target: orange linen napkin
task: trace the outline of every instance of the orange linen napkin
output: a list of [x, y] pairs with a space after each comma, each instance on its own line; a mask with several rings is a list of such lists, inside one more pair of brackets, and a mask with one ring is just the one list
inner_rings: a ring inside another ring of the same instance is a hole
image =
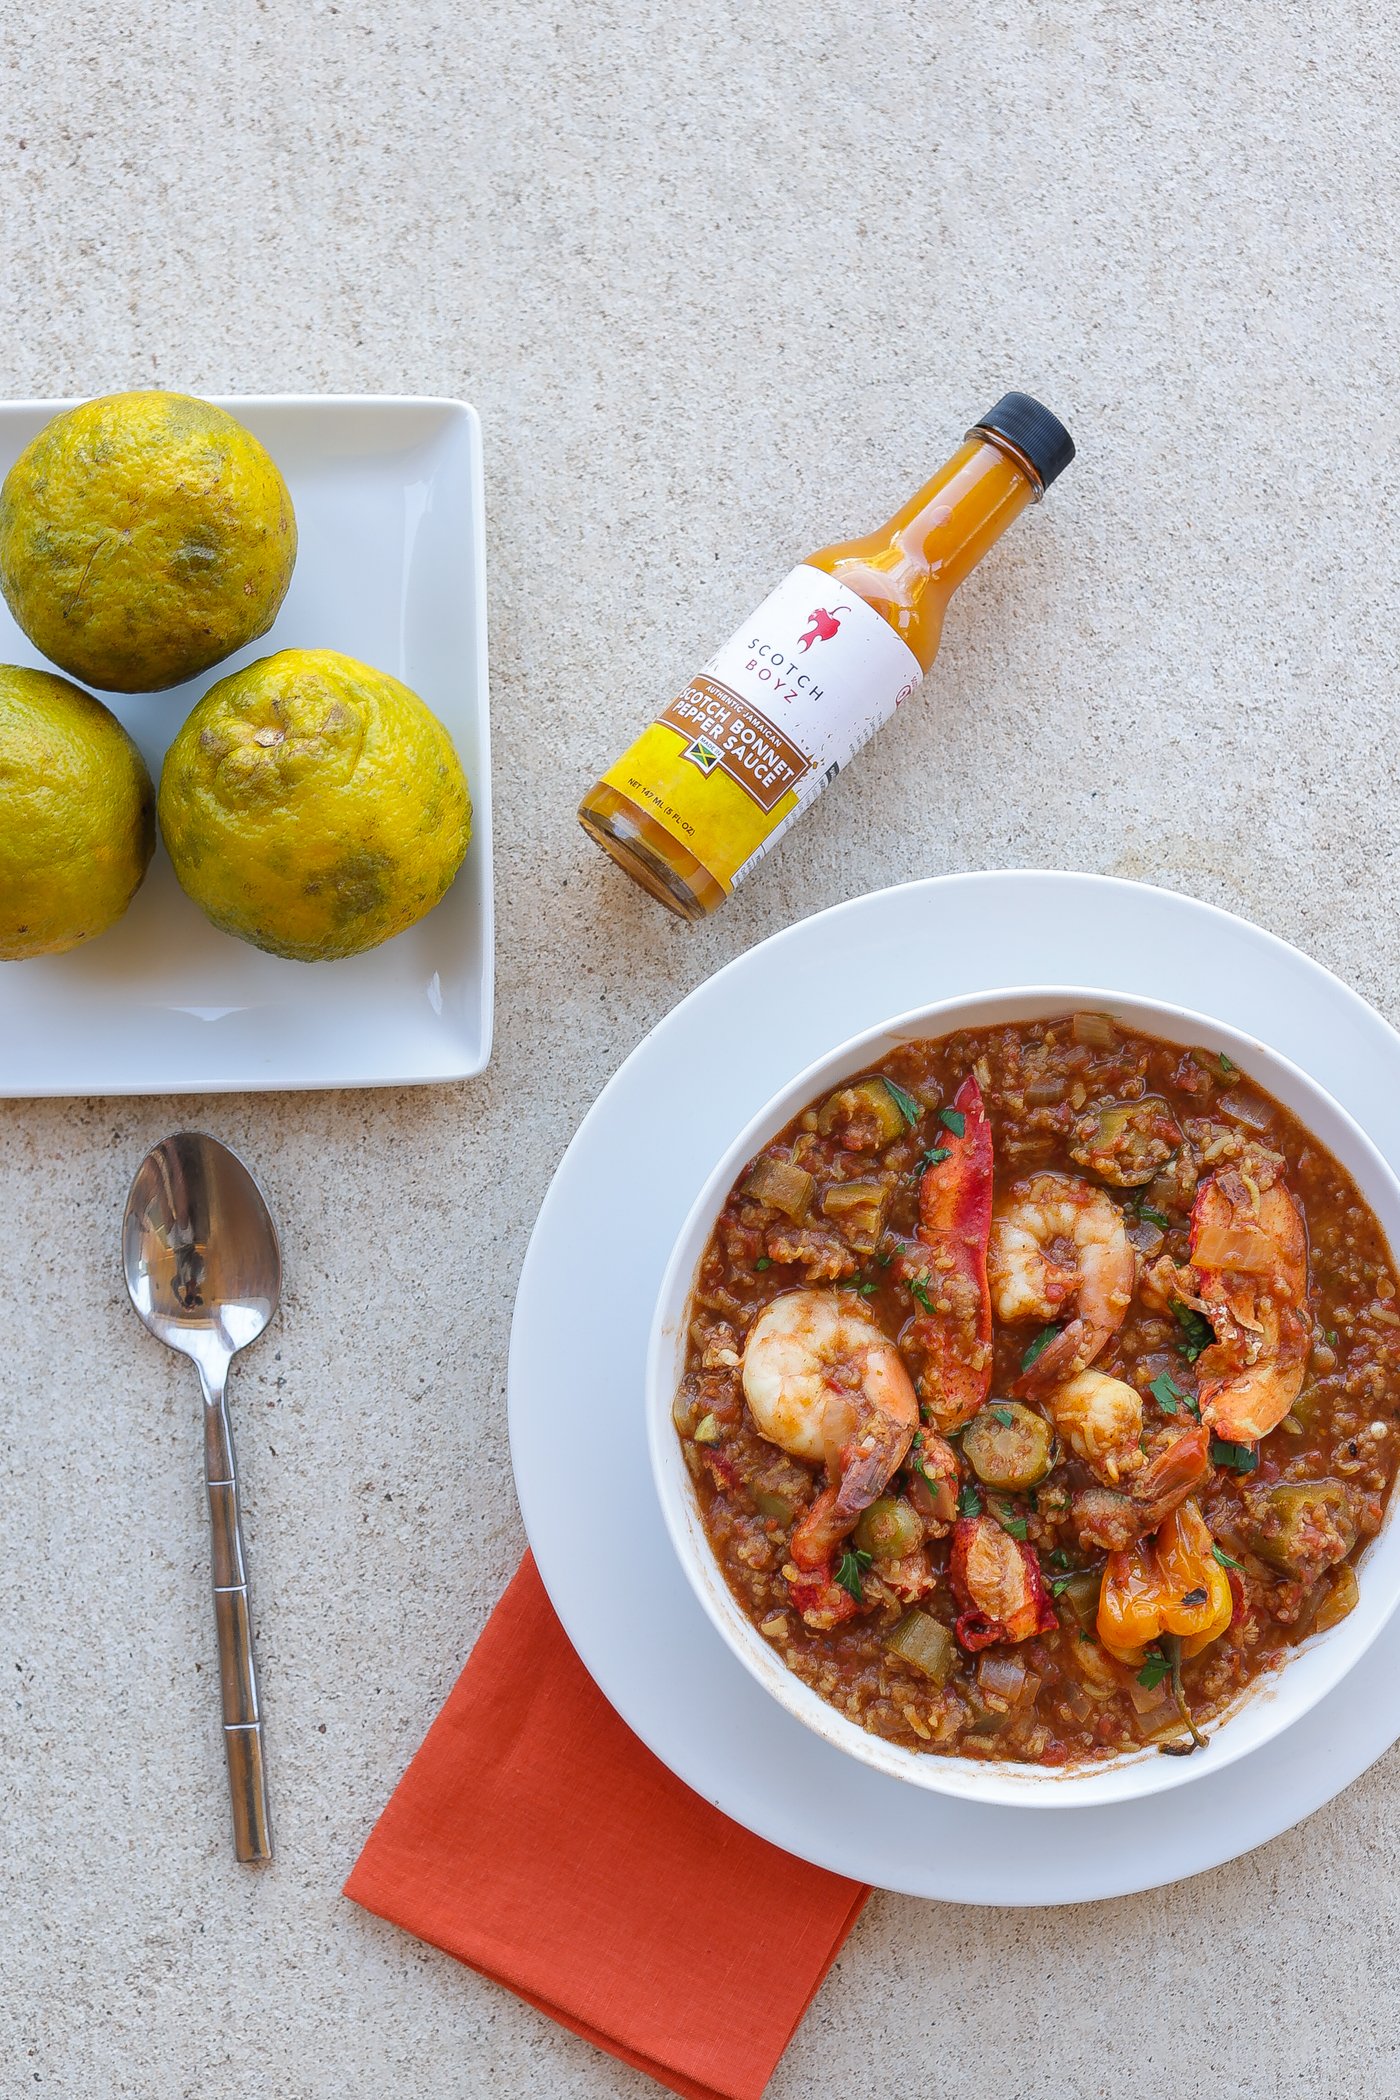
[[866, 1900], [866, 1887], [804, 1863], [744, 1830], [687, 1788], [630, 1732], [594, 1685], [563, 1632], [528, 1553], [352, 1871], [344, 1892], [353, 1900], [501, 1983], [575, 2032], [692, 2100], [756, 2100]]

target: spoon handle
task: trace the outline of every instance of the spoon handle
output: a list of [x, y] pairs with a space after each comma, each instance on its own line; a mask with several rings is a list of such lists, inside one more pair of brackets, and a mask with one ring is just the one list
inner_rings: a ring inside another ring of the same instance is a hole
[[231, 1802], [235, 1857], [242, 1862], [270, 1860], [272, 1851], [261, 1718], [252, 1647], [248, 1584], [239, 1516], [238, 1492], [231, 1431], [223, 1388], [205, 1384], [205, 1445], [206, 1479], [211, 1525], [211, 1553], [224, 1735]]

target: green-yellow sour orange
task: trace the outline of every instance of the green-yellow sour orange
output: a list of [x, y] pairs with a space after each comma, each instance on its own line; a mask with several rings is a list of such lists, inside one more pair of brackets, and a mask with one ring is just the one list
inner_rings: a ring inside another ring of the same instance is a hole
[[0, 588], [18, 625], [38, 649], [65, 672], [101, 690], [156, 691], [184, 682], [267, 632], [290, 585], [298, 541], [291, 499], [277, 467], [259, 441], [229, 413], [195, 397], [160, 390], [108, 395], [59, 414], [30, 442], [0, 486]]
[[217, 927], [274, 954], [305, 962], [346, 957], [369, 949], [414, 924], [440, 900], [462, 863], [471, 834], [471, 804], [465, 775], [445, 727], [418, 697], [395, 678], [333, 651], [290, 649], [271, 655], [215, 683], [196, 706], [166, 752], [157, 805], [162, 833], [180, 884]]
[[155, 845], [154, 792], [144, 761], [125, 729], [102, 703], [54, 673], [0, 665], [0, 960], [11, 961], [61, 953], [102, 932], [124, 913], [145, 874]]

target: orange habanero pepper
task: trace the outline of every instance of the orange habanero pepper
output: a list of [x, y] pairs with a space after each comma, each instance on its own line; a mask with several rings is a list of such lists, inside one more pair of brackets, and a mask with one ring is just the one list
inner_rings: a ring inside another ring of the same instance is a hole
[[1173, 1636], [1180, 1640], [1179, 1658], [1190, 1659], [1226, 1631], [1233, 1617], [1233, 1600], [1227, 1573], [1214, 1556], [1212, 1536], [1194, 1501], [1185, 1501], [1167, 1518], [1155, 1534], [1140, 1540], [1131, 1548], [1111, 1553], [1105, 1566], [1097, 1615], [1098, 1640], [1118, 1660], [1133, 1667], [1142, 1664], [1149, 1646]]

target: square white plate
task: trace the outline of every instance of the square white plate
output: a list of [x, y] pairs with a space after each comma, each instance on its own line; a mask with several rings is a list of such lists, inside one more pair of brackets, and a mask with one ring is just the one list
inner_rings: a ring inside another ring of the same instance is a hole
[[[286, 646], [333, 648], [392, 674], [421, 696], [447, 726], [468, 775], [475, 819], [467, 860], [447, 896], [423, 921], [378, 948], [347, 960], [307, 965], [270, 956], [214, 929], [179, 888], [162, 845], [125, 917], [106, 933], [64, 956], [0, 964], [0, 1096], [190, 1092], [408, 1084], [458, 1079], [482, 1071], [489, 1059], [492, 1027], [493, 925], [481, 425], [470, 405], [446, 400], [379, 397], [279, 397], [220, 400], [267, 446], [291, 489], [300, 544], [292, 585], [272, 630], [189, 684], [152, 696], [99, 695], [135, 737], [157, 782], [166, 744], [210, 683], [247, 663]], [[0, 403], [0, 477], [50, 417], [71, 402]], [[39, 656], [0, 604], [0, 662], [43, 666]]]

